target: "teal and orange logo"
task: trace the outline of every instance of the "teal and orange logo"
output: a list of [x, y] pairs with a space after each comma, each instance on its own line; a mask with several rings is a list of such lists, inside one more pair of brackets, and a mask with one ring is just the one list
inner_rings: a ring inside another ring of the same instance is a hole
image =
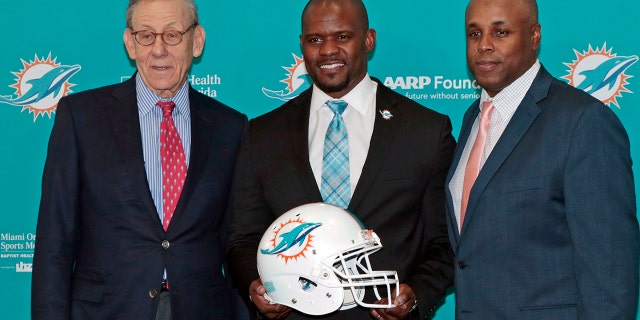
[[590, 94], [604, 103], [609, 106], [614, 105], [618, 108], [620, 108], [617, 98], [622, 97], [622, 92], [633, 93], [625, 87], [628, 83], [628, 79], [633, 77], [627, 73], [629, 68], [639, 60], [637, 55], [624, 56], [620, 56], [612, 52], [611, 48], [607, 49], [606, 42], [602, 47], [594, 50], [590, 44], [588, 50], [581, 53], [574, 49], [577, 58], [571, 63], [563, 63], [571, 69], [568, 69], [569, 74], [562, 78], [569, 80], [569, 84]]
[[295, 260], [305, 257], [305, 252], [312, 247], [313, 237], [312, 233], [316, 228], [320, 227], [322, 223], [305, 222], [300, 218], [299, 218], [289, 220], [279, 225], [274, 232], [273, 236], [269, 242], [270, 246], [267, 248], [260, 249], [260, 253], [267, 255], [275, 255], [285, 260], [285, 264], [290, 260]]
[[28, 110], [29, 113], [33, 113], [33, 121], [35, 122], [38, 117], [46, 115], [50, 118], [52, 113], [56, 110], [59, 100], [65, 96], [72, 92], [70, 88], [75, 85], [69, 82], [70, 78], [74, 75], [81, 69], [81, 65], [64, 65], [57, 62], [57, 58], [52, 59], [50, 53], [46, 58], [35, 55], [34, 59], [28, 62], [22, 59], [23, 69], [17, 72], [12, 72], [16, 77], [16, 82], [8, 87], [15, 89], [14, 95], [0, 95], [0, 103], [21, 107], [21, 112]]
[[279, 81], [287, 85], [285, 89], [275, 90], [268, 89], [263, 87], [262, 90], [263, 94], [270, 98], [286, 101], [291, 100], [310, 87], [312, 83], [312, 81], [309, 76], [303, 59], [293, 54], [292, 55], [295, 61], [290, 67], [281, 67], [287, 71], [286, 78]]

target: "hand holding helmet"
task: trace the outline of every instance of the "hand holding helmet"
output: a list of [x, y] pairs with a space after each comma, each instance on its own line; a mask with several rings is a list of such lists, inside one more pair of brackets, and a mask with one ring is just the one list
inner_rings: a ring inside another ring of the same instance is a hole
[[266, 290], [263, 285], [261, 279], [256, 279], [250, 284], [249, 291], [249, 296], [250, 300], [254, 303], [262, 315], [269, 319], [280, 319], [284, 318], [289, 315], [292, 309], [289, 307], [280, 304], [276, 304], [267, 299]]

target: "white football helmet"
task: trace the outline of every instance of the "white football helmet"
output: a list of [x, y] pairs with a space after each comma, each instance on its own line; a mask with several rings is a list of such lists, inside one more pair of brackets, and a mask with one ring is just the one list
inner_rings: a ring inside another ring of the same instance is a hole
[[[265, 297], [273, 303], [285, 305], [310, 315], [322, 315], [330, 313], [338, 309], [345, 310], [359, 305], [370, 308], [393, 308], [392, 291], [398, 292], [399, 283], [396, 271], [373, 271], [368, 256], [382, 248], [380, 240], [372, 230], [366, 230], [356, 216], [341, 208], [323, 203], [313, 203], [300, 206], [288, 211], [275, 220], [266, 231], [261, 240], [257, 254], [257, 267], [263, 284], [267, 291]], [[363, 301], [366, 288], [372, 288], [377, 300], [381, 299], [378, 286], [384, 287], [384, 295], [387, 299], [388, 304], [372, 304]]]

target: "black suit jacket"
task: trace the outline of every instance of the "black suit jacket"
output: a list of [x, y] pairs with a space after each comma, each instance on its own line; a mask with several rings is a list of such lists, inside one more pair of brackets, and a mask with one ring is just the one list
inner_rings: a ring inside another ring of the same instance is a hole
[[164, 269], [166, 269], [172, 295], [172, 308], [174, 319], [229, 319], [230, 305], [226, 279], [222, 272], [224, 254], [228, 231], [228, 203], [236, 158], [247, 123], [246, 116], [193, 90], [189, 89], [192, 141], [190, 161], [184, 188], [168, 230], [164, 231], [150, 193], [144, 166], [134, 77], [124, 83], [83, 92], [61, 99], [50, 140], [43, 180], [41, 205], [38, 220], [32, 284], [32, 319], [154, 319]]
[[[444, 203], [444, 183], [455, 146], [449, 118], [424, 107], [390, 90], [378, 81], [374, 130], [365, 164], [348, 209], [360, 218], [366, 227], [375, 231], [380, 237], [384, 248], [371, 256], [374, 270], [396, 270], [401, 281], [410, 285], [417, 294], [422, 317], [433, 307], [452, 283], [452, 252], [448, 243]], [[243, 296], [247, 297], [250, 283], [259, 277], [256, 267], [256, 255], [258, 244], [266, 228], [280, 215], [290, 209], [303, 204], [323, 201], [309, 163], [308, 142], [308, 124], [312, 88], [277, 109], [251, 121], [248, 139], [242, 149], [237, 167], [233, 223], [229, 246], [229, 261], [231, 275]], [[328, 315], [325, 319], [368, 319], [368, 310], [356, 308]], [[394, 117], [384, 120], [379, 111], [388, 110]], [[303, 319], [305, 315], [293, 312], [287, 319]]]

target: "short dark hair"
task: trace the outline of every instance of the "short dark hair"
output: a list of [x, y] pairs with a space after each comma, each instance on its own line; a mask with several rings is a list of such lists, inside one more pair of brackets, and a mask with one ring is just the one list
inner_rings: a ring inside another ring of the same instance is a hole
[[304, 25], [304, 19], [308, 9], [314, 4], [319, 3], [336, 2], [341, 3], [345, 3], [349, 2], [352, 5], [356, 6], [358, 10], [357, 11], [361, 19], [364, 23], [364, 30], [369, 30], [369, 21], [367, 11], [365, 6], [362, 0], [351, 0], [347, 1], [343, 0], [309, 0], [302, 11], [301, 20], [302, 25]]

